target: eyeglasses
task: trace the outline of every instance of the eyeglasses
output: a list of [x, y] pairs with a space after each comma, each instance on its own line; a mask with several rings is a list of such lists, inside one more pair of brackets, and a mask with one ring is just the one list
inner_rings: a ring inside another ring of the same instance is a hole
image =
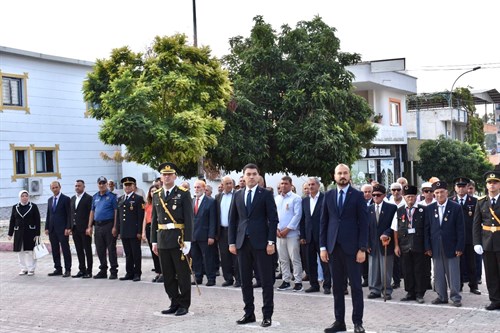
[[463, 188], [467, 186], [465, 185], [461, 185], [457, 184], [456, 186], [460, 188]]
[[391, 191], [401, 191], [401, 189], [391, 189]]
[[383, 196], [383, 194], [372, 194], [373, 197], [379, 197]]
[[105, 185], [108, 183], [104, 182], [100, 182], [97, 184], [101, 185]]
[[434, 191], [431, 190], [423, 190], [424, 193], [430, 193]]

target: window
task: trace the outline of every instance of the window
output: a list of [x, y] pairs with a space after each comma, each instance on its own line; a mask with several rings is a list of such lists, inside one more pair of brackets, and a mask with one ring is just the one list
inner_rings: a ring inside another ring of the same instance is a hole
[[13, 156], [13, 174], [11, 178], [13, 182], [14, 181], [19, 178], [25, 178], [30, 176], [30, 147], [24, 147], [16, 146], [11, 143], [10, 145], [10, 149], [13, 153], [12, 158]]
[[59, 145], [55, 145], [54, 147], [38, 147], [31, 145], [28, 147], [24, 147], [16, 146], [11, 143], [10, 148], [13, 154], [13, 174], [10, 180], [15, 181], [21, 178], [26, 178], [34, 176], [43, 177], [54, 177], [61, 178], [58, 165], [58, 157]]
[[6, 109], [19, 110], [23, 110], [27, 113], [29, 113], [29, 109], [27, 103], [27, 82], [28, 74], [24, 73], [23, 75], [0, 73], [0, 77], [1, 79], [0, 84], [2, 93], [0, 99], [0, 111]]
[[389, 99], [390, 109], [390, 125], [393, 126], [400, 126], [402, 125], [401, 106], [401, 101], [396, 99]]

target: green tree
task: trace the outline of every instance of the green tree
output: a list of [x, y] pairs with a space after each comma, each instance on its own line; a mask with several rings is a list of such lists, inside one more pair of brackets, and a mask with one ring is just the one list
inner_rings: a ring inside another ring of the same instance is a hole
[[125, 159], [156, 168], [161, 162], [172, 161], [176, 163], [184, 176], [192, 176], [196, 174], [196, 163], [200, 156], [204, 156], [208, 149], [216, 147], [218, 138], [224, 127], [224, 121], [215, 114], [222, 115], [231, 94], [231, 88], [227, 71], [223, 70], [219, 61], [210, 55], [210, 49], [206, 47], [198, 48], [186, 45], [186, 35], [176, 35], [169, 37], [156, 37], [151, 47], [144, 54], [132, 52], [127, 46], [113, 50], [109, 59], [98, 60], [83, 85], [84, 97], [91, 107], [89, 111], [91, 117], [103, 121], [98, 137], [105, 143], [112, 145], [125, 145], [127, 150]]
[[485, 187], [481, 180], [484, 173], [494, 168], [488, 160], [484, 150], [477, 144], [471, 144], [455, 140], [447, 139], [441, 136], [436, 140], [428, 140], [421, 145], [418, 152], [420, 160], [416, 165], [416, 172], [424, 179], [428, 179], [434, 176], [450, 184], [450, 190], [454, 178], [462, 176], [475, 180], [478, 188], [481, 189]]
[[238, 36], [230, 39], [230, 54], [223, 58], [234, 86], [234, 93], [231, 112], [219, 114], [226, 122], [223, 138], [218, 146], [208, 154], [216, 165], [227, 170], [239, 170], [248, 162], [256, 162], [264, 173], [290, 172], [299, 175], [318, 175], [328, 184], [331, 178], [330, 171], [339, 163], [352, 164], [358, 157], [361, 148], [369, 146], [376, 133], [376, 129], [369, 120], [373, 112], [365, 100], [353, 92], [352, 84], [353, 76], [345, 67], [357, 63], [361, 55], [340, 52], [340, 41], [335, 35], [335, 29], [327, 25], [317, 16], [311, 21], [300, 21], [294, 30], [287, 25], [283, 25], [278, 35], [261, 16], [257, 16], [249, 38]]
[[455, 107], [463, 107], [467, 114], [467, 124], [465, 134], [465, 141], [471, 144], [478, 144], [484, 151], [485, 136], [484, 134], [483, 121], [476, 113], [476, 108], [474, 102], [473, 96], [468, 88], [457, 88], [453, 94], [453, 101]]

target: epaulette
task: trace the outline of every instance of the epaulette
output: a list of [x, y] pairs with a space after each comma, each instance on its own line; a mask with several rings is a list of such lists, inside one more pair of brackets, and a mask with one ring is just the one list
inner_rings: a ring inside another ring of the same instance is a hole
[[484, 199], [488, 197], [489, 196], [485, 195], [480, 197], [479, 196], [478, 201], [479, 201]]
[[158, 193], [163, 189], [161, 188], [159, 190], [158, 188], [155, 192], [154, 190], [154, 193]]
[[181, 186], [178, 186], [178, 190], [179, 189], [182, 191], [186, 192], [187, 190], [187, 189]]

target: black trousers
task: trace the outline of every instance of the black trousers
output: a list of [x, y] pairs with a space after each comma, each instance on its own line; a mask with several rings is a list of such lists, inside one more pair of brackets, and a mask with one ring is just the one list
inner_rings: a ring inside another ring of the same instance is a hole
[[159, 249], [159, 257], [164, 279], [164, 288], [171, 302], [171, 307], [181, 307], [189, 309], [191, 301], [191, 274], [187, 258], [181, 259], [182, 252], [178, 247], [173, 249]]
[[[319, 244], [312, 240], [311, 242], [306, 244], [307, 262], [308, 272], [309, 270], [310, 285], [314, 287], [319, 287], [318, 276], [318, 269], [317, 258], [320, 253], [320, 249]], [[327, 288], [330, 289], [331, 287], [332, 280], [330, 272], [330, 268], [328, 264], [322, 261], [320, 261], [323, 272], [324, 281], [323, 284], [323, 288]]]
[[211, 281], [215, 281], [216, 277], [215, 262], [215, 258], [216, 244], [208, 245], [208, 241], [193, 241], [191, 244], [190, 254], [192, 258], [192, 267], [195, 277], [198, 281], [203, 279], [204, 272], [205, 272], [208, 280]]
[[407, 293], [413, 297], [424, 297], [427, 287], [428, 279], [427, 281], [426, 266], [426, 256], [424, 253], [409, 251], [401, 254], [401, 258], [402, 268], [404, 276], [404, 286]]
[[231, 283], [235, 281], [240, 282], [237, 256], [232, 254], [229, 250], [228, 237], [228, 227], [221, 227], [220, 231], [220, 237], [218, 243], [220, 255], [220, 259], [222, 270], [223, 277], [225, 281]]
[[141, 241], [136, 238], [122, 238], [122, 243], [124, 250], [126, 258], [126, 276], [141, 276], [142, 272], [141, 267], [142, 260]]
[[110, 265], [110, 274], [117, 274], [118, 270], [118, 265], [116, 247], [116, 242], [117, 238], [112, 235], [113, 222], [102, 225], [95, 225], [95, 242], [96, 250], [100, 263], [99, 267], [100, 271], [106, 272], [108, 267], [107, 262], [107, 257], [106, 253], [108, 253]]
[[489, 295], [490, 301], [496, 305], [500, 305], [500, 252], [486, 251], [483, 254], [484, 265], [485, 267], [486, 283]]
[[92, 274], [93, 263], [92, 242], [92, 237], [87, 235], [86, 235], [85, 231], [79, 231], [74, 228], [72, 234], [72, 235], [76, 250], [79, 263], [79, 271], [83, 273]]
[[155, 274], [156, 273], [159, 274], [161, 274], [161, 268], [159, 258], [153, 251], [152, 249], [151, 236], [151, 223], [150, 223], [146, 225], [146, 235], [151, 253], [153, 261]]
[[54, 268], [59, 271], [62, 271], [61, 260], [61, 248], [63, 253], [65, 270], [71, 270], [72, 262], [72, 258], [69, 243], [69, 236], [65, 236], [63, 232], [52, 231], [48, 233], [51, 246], [54, 265]]
[[251, 244], [248, 238], [243, 242], [242, 246], [237, 252], [240, 270], [241, 286], [244, 304], [245, 304], [244, 309], [246, 315], [254, 314], [255, 310], [254, 299], [253, 276], [254, 263], [258, 269], [258, 274], [260, 278], [260, 282], [262, 287], [263, 303], [262, 312], [264, 318], [271, 319], [273, 314], [274, 306], [273, 300], [274, 298], [273, 290], [274, 278], [274, 267], [273, 263], [274, 257], [267, 254], [266, 249], [255, 249]]
[[461, 280], [461, 285], [463, 286], [465, 279], [464, 277], [467, 276], [469, 282], [468, 285], [471, 290], [478, 289], [478, 285], [476, 275], [477, 277], [476, 270], [476, 254], [473, 248], [473, 244], [466, 244], [465, 246], [463, 255], [460, 258]]
[[395, 256], [394, 255], [393, 270], [393, 282], [396, 284], [400, 284], [401, 278], [402, 278], [401, 269], [401, 265], [399, 257]]

